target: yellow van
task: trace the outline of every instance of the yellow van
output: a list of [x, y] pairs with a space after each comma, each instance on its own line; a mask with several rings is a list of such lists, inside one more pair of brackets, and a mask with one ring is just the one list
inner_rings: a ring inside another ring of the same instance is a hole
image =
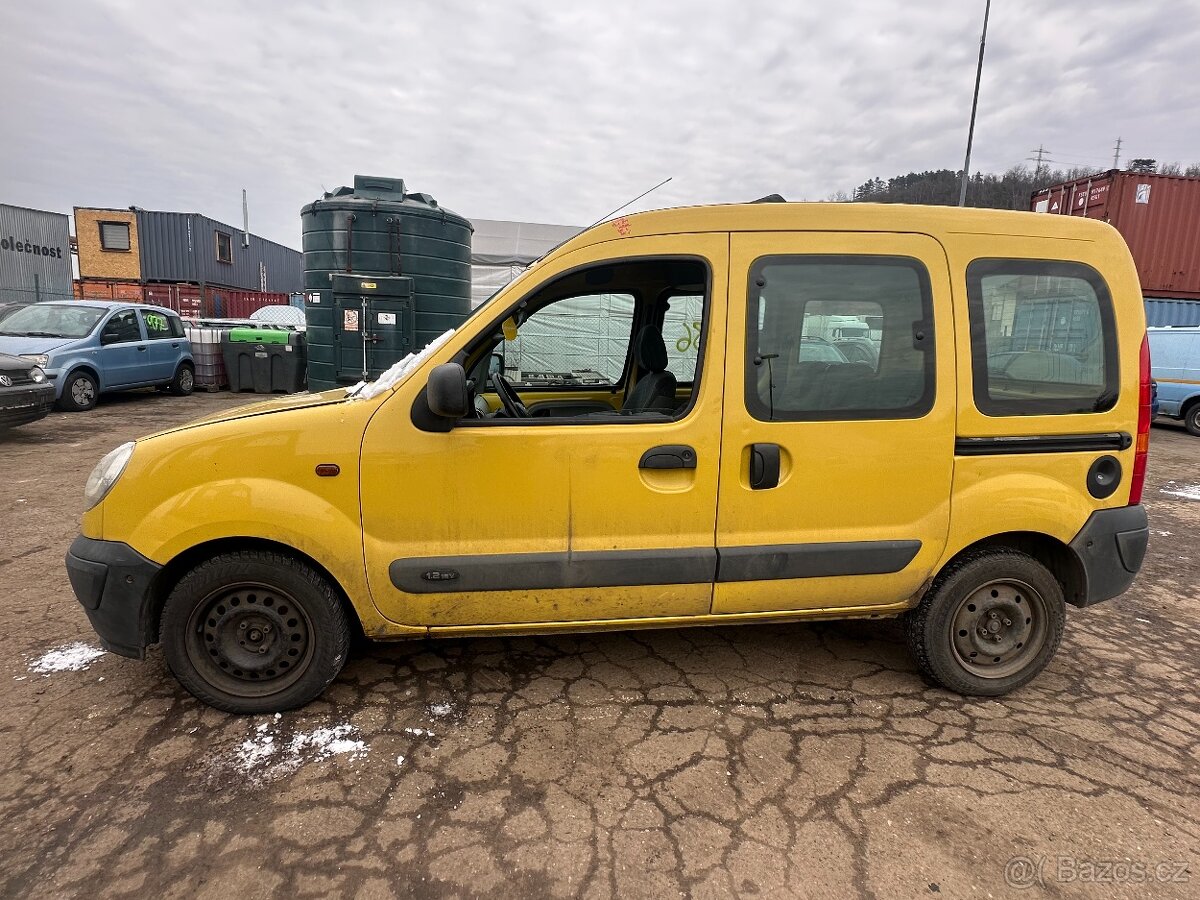
[[1118, 232], [1094, 220], [1010, 212], [874, 205], [764, 203], [651, 211], [595, 226], [554, 250], [450, 332], [369, 385], [245, 406], [124, 445], [104, 458], [89, 479], [81, 533], [66, 558], [71, 582], [105, 648], [138, 659], [160, 639], [167, 663], [186, 689], [217, 708], [246, 713], [295, 708], [322, 693], [346, 660], [352, 630], [381, 639], [904, 616], [908, 640], [923, 676], [960, 694], [998, 695], [1023, 685], [1047, 665], [1062, 637], [1066, 604], [1083, 607], [1124, 592], [1139, 569], [1149, 537], [1141, 501], [1149, 426], [1149, 362], [1138, 279]]

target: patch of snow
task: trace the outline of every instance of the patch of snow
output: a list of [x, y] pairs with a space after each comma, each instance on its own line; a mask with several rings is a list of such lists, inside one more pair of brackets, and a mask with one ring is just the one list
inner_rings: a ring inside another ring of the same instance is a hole
[[1151, 534], [1158, 536], [1171, 536], [1173, 532], [1167, 531], [1152, 531]]
[[1151, 624], [1151, 620], [1145, 618], [1139, 617], [1135, 617], [1135, 620], [1140, 623]]
[[294, 734], [287, 741], [277, 740], [272, 726], [281, 717], [277, 714], [272, 722], [257, 725], [250, 737], [241, 742], [234, 754], [233, 766], [251, 778], [252, 782], [262, 782], [293, 773], [304, 763], [326, 760], [334, 756], [346, 756], [352, 759], [359, 759], [366, 755], [369, 748], [359, 736], [358, 729], [347, 723]]
[[1160, 493], [1184, 499], [1200, 501], [1200, 484], [1183, 485], [1181, 486], [1170, 480], [1167, 484], [1174, 487], [1171, 490], [1166, 487], [1160, 488]]
[[432, 737], [436, 736], [431, 730], [419, 728], [410, 728], [412, 727], [403, 729], [404, 733], [417, 737], [427, 736]]
[[360, 382], [349, 389], [345, 397], [349, 400], [371, 399], [393, 388], [400, 383], [453, 335], [455, 329], [451, 329], [433, 340], [421, 352], [409, 354], [394, 364], [372, 382]]
[[396, 758], [396, 765], [401, 767], [405, 761], [406, 757], [402, 755], [398, 755]]
[[30, 664], [29, 669], [38, 674], [48, 675], [57, 672], [87, 670], [93, 661], [106, 653], [103, 649], [81, 642], [74, 642], [51, 650]]
[[428, 708], [430, 715], [440, 718], [448, 716], [453, 712], [453, 708], [451, 704], [444, 702], [440, 702], [430, 705]]

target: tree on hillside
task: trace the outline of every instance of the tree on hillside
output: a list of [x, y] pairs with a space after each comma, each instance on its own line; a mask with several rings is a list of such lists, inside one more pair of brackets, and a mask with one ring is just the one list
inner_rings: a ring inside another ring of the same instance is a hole
[[[1023, 165], [1011, 168], [1001, 175], [976, 173], [969, 179], [967, 205], [973, 207], [1027, 210], [1034, 191], [1072, 180], [1098, 175], [1104, 170], [1093, 168], [1050, 169], [1043, 166], [1039, 171]], [[876, 177], [853, 189], [850, 199], [860, 202], [903, 203], [941, 205], [957, 205], [961, 180], [961, 171], [942, 169], [910, 173], [883, 180]], [[1176, 163], [1158, 168], [1156, 160], [1140, 158], [1131, 163], [1129, 171], [1200, 176], [1200, 165], [1192, 165], [1184, 169]], [[843, 199], [845, 194], [840, 192], [830, 199]]]

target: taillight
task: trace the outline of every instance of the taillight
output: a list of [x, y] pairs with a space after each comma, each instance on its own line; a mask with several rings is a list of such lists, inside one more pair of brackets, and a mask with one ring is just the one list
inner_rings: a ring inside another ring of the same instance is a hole
[[1146, 471], [1151, 417], [1151, 366], [1148, 336], [1144, 336], [1140, 351], [1139, 375], [1140, 381], [1137, 433], [1135, 445], [1135, 454], [1128, 505], [1136, 505], [1141, 503]]

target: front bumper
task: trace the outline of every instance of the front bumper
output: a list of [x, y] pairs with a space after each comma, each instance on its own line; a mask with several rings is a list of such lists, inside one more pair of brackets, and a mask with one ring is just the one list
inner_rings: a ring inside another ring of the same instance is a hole
[[1138, 505], [1100, 510], [1093, 513], [1070, 545], [1083, 567], [1086, 585], [1082, 597], [1074, 602], [1079, 606], [1088, 606], [1117, 596], [1129, 588], [1141, 566], [1148, 546], [1149, 531], [1145, 507]]
[[11, 427], [29, 423], [45, 417], [51, 410], [55, 401], [55, 386], [49, 382], [35, 385], [19, 385], [0, 389], [0, 428]]
[[121, 542], [95, 540], [80, 536], [75, 539], [66, 555], [66, 565], [72, 588], [105, 649], [123, 656], [139, 659], [144, 658], [146, 648], [158, 640], [156, 625], [151, 605], [153, 580], [162, 567]]

